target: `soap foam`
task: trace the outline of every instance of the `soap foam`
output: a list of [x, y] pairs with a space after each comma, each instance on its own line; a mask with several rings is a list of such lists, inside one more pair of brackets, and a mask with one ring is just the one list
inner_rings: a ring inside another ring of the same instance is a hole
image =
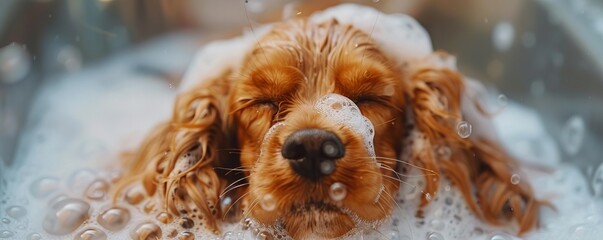
[[[35, 99], [26, 130], [22, 135], [14, 165], [3, 169], [0, 179], [0, 236], [10, 239], [70, 239], [91, 228], [104, 232], [109, 239], [128, 239], [136, 227], [149, 222], [159, 227], [164, 238], [169, 238], [173, 232], [192, 232], [197, 239], [211, 239], [218, 236], [205, 230], [198, 219], [190, 229], [185, 214], [174, 218], [173, 223], [166, 225], [157, 200], [145, 196], [141, 202], [133, 203], [120, 200], [116, 205], [127, 210], [131, 215], [128, 224], [120, 231], [109, 231], [97, 222], [98, 216], [112, 206], [108, 199], [98, 200], [85, 199], [85, 191], [92, 182], [100, 180], [112, 183], [120, 173], [119, 153], [136, 147], [147, 133], [159, 122], [168, 118], [176, 92], [165, 82], [152, 76], [135, 74], [132, 67], [141, 62], [159, 67], [172, 66], [187, 66], [196, 38], [169, 37], [75, 74], [50, 79]], [[505, 109], [495, 117], [492, 127], [501, 137], [503, 144], [525, 163], [545, 164], [555, 170], [551, 175], [523, 168], [526, 175], [521, 177], [521, 181], [531, 181], [538, 197], [549, 200], [557, 208], [557, 212], [544, 209], [541, 215], [542, 227], [526, 235], [523, 239], [575, 239], [594, 240], [603, 235], [601, 195], [594, 197], [589, 191], [589, 182], [575, 165], [563, 164], [555, 142], [546, 131], [536, 112], [509, 101]], [[476, 218], [468, 209], [463, 197], [447, 179], [441, 178], [442, 183], [431, 204], [424, 211], [424, 218], [415, 217], [421, 190], [424, 186], [423, 177], [408, 177], [396, 198], [397, 205], [392, 217], [373, 229], [351, 232], [349, 238], [412, 239], [441, 238], [448, 239], [519, 239], [509, 229], [493, 227]], [[89, 220], [72, 233], [60, 236], [51, 235], [45, 232], [42, 221], [51, 210], [48, 206], [69, 198], [84, 199], [90, 204]], [[278, 238], [286, 239], [284, 229], [256, 228], [243, 224], [222, 224], [223, 238], [232, 237], [250, 239], [265, 231]], [[352, 22], [355, 15], [363, 11], [363, 7], [350, 6], [330, 9], [324, 14], [342, 15], [341, 20]], [[364, 119], [350, 127], [369, 137]], [[211, 49], [221, 53], [228, 51], [229, 46], [214, 45]], [[383, 14], [377, 26], [390, 23]], [[411, 168], [408, 175], [417, 175], [421, 172]], [[467, 120], [474, 125], [475, 135], [479, 132], [475, 121]], [[419, 49], [427, 52], [431, 51], [430, 45]], [[381, 32], [375, 30], [374, 37], [383, 37]], [[334, 102], [347, 102], [336, 96]], [[177, 55], [165, 57], [166, 52]], [[201, 59], [199, 65], [209, 59]], [[192, 85], [197, 80], [188, 80]]]
[[374, 159], [375, 155], [373, 142], [374, 132], [374, 128], [370, 120], [364, 116], [354, 102], [346, 97], [336, 94], [327, 94], [319, 99], [315, 104], [314, 107], [322, 116], [332, 122], [348, 128], [362, 137], [366, 149], [370, 156]]

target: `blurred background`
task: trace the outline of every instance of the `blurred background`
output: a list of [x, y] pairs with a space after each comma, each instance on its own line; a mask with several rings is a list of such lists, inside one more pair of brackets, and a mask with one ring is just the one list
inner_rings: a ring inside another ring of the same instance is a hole
[[431, 0], [404, 0], [325, 1], [261, 0], [215, 0], [0, 0], [0, 161], [4, 167], [12, 165], [20, 134], [25, 128], [31, 101], [45, 81], [54, 77], [72, 74], [114, 56], [167, 36], [185, 37], [187, 43], [176, 68], [167, 69], [143, 64], [131, 66], [136, 73], [154, 75], [176, 86], [194, 52], [209, 41], [239, 35], [245, 28], [281, 19], [283, 15], [307, 16], [313, 12], [343, 2], [353, 2], [373, 6], [387, 13], [402, 12], [413, 16], [429, 31], [435, 48], [447, 51], [457, 56], [460, 70], [465, 74], [495, 87], [510, 100], [535, 109], [544, 120], [547, 129], [561, 146], [564, 161], [573, 161], [589, 176], [602, 161], [603, 114], [603, 0], [457, 0], [453, 1]]

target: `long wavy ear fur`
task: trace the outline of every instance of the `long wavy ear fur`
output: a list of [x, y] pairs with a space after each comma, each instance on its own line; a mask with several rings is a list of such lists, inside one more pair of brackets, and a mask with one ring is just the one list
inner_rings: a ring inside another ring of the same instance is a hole
[[171, 119], [167, 122], [162, 124], [146, 138], [142, 145], [130, 159], [126, 159], [124, 177], [118, 183], [113, 197], [115, 202], [125, 189], [136, 183], [141, 183], [149, 196], [159, 199], [166, 211], [176, 216], [186, 212], [199, 212], [208, 228], [215, 231], [219, 231], [216, 220], [220, 213], [218, 202], [219, 195], [224, 186], [225, 182], [218, 177], [213, 167], [219, 157], [217, 151], [219, 144], [225, 144], [224, 121], [225, 98], [228, 94], [228, 81], [223, 79], [216, 79], [179, 95], [176, 101]]
[[[519, 226], [519, 234], [525, 233], [537, 225], [538, 208], [545, 203], [537, 201], [528, 182], [524, 181], [515, 184], [510, 181], [513, 174], [519, 171], [517, 162], [492, 141], [478, 136], [463, 138], [457, 134], [457, 123], [463, 120], [461, 105], [462, 96], [465, 88], [462, 76], [453, 69], [436, 64], [432, 61], [440, 61], [446, 56], [442, 53], [436, 53], [424, 62], [410, 67], [405, 84], [405, 93], [410, 105], [410, 118], [414, 125], [415, 136], [422, 144], [414, 144], [411, 152], [409, 161], [425, 168], [425, 185], [424, 192], [433, 195], [437, 192], [439, 181], [438, 177], [440, 173], [447, 177], [462, 193], [471, 210], [479, 217], [492, 224], [498, 225], [507, 224], [514, 219]], [[432, 198], [423, 195], [420, 206], [425, 207]]]

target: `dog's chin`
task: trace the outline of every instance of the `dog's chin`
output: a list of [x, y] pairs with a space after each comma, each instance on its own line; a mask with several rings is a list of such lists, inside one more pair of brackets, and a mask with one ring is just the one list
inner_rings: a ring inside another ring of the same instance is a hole
[[294, 239], [298, 239], [303, 238], [307, 239], [324, 238], [333, 238], [340, 237], [351, 231], [355, 226], [355, 225], [351, 217], [338, 206], [323, 202], [312, 202], [297, 206], [292, 206], [291, 211], [283, 214], [282, 219], [283, 226]]

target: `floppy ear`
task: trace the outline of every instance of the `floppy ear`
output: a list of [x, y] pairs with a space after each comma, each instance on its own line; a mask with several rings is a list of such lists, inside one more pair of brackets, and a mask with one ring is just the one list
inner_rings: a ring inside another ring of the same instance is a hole
[[[525, 233], [537, 224], [538, 209], [543, 203], [536, 200], [529, 184], [525, 181], [511, 182], [512, 174], [520, 172], [517, 162], [494, 141], [479, 134], [473, 134], [467, 139], [457, 133], [457, 124], [465, 119], [461, 105], [465, 89], [465, 82], [462, 76], [445, 63], [451, 60], [445, 53], [435, 53], [423, 61], [409, 67], [405, 81], [405, 94], [408, 100], [410, 121], [414, 123], [414, 132], [409, 135], [414, 137], [408, 160], [424, 168], [425, 178], [424, 192], [434, 196], [438, 189], [440, 173], [447, 178], [461, 191], [469, 206], [476, 215], [492, 224], [500, 225], [509, 223], [513, 218], [519, 225], [518, 233]], [[432, 198], [423, 195], [420, 206], [425, 207]], [[470, 104], [480, 104], [474, 101]]]
[[124, 189], [135, 183], [141, 183], [150, 197], [158, 199], [167, 211], [173, 215], [178, 215], [184, 212], [199, 212], [203, 216], [207, 227], [215, 231], [219, 230], [215, 219], [220, 213], [218, 199], [225, 182], [219, 178], [214, 170], [214, 166], [220, 158], [217, 150], [219, 145], [222, 149], [229, 143], [224, 129], [226, 100], [229, 89], [229, 82], [224, 75], [180, 94], [175, 103], [171, 119], [167, 122], [163, 123], [145, 139], [141, 147], [125, 162], [126, 170], [116, 189], [115, 200]]

